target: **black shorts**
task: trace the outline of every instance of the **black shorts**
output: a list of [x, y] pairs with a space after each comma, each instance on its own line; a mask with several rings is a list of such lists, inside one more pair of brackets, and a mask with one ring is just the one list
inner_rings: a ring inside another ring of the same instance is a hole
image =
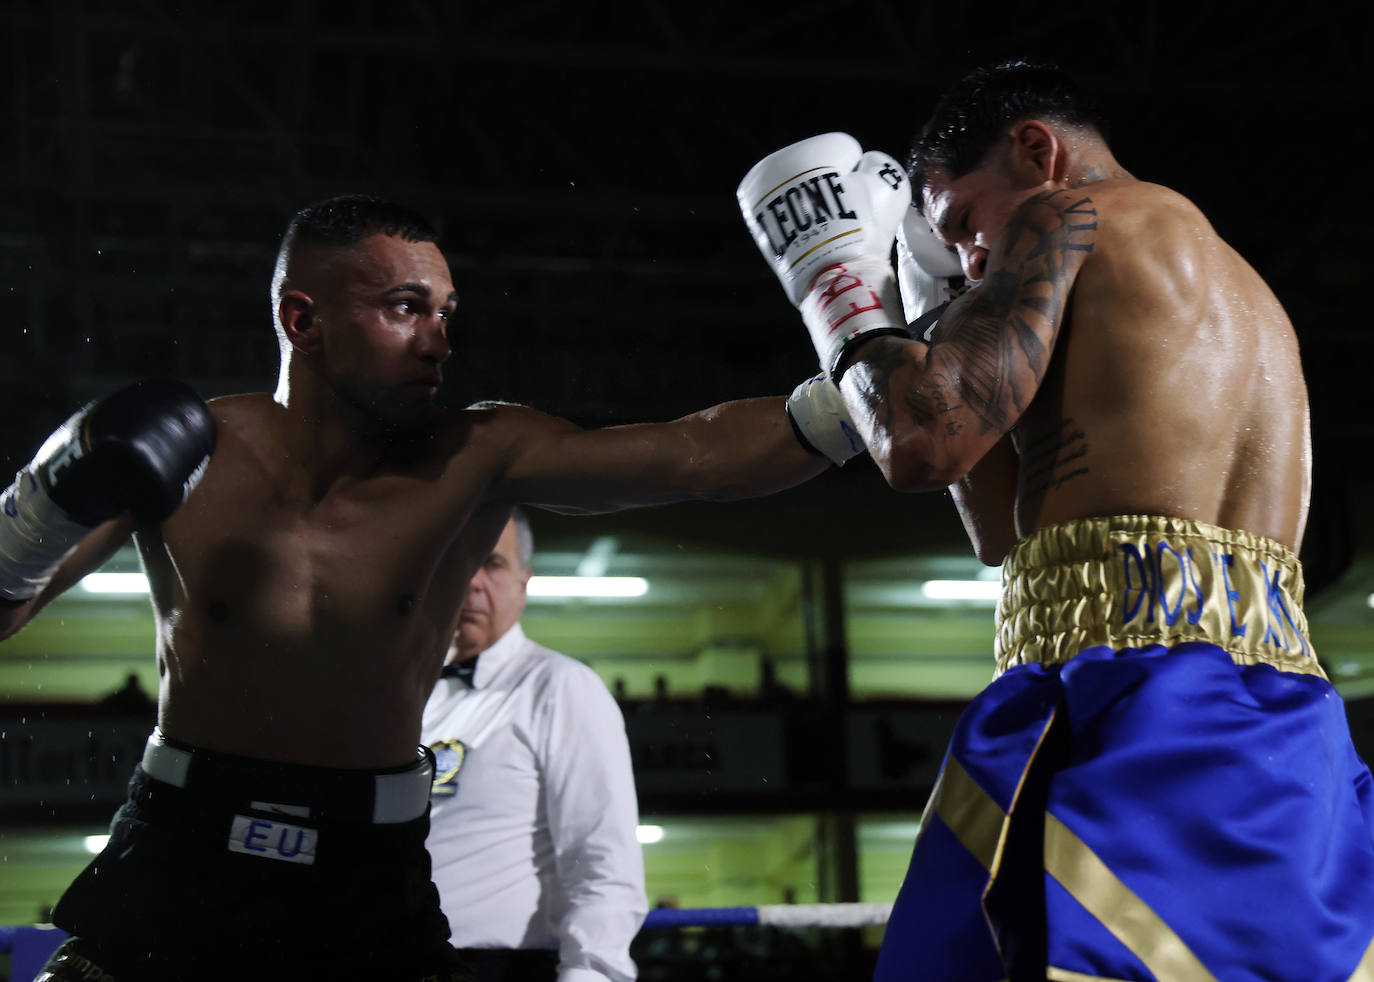
[[[75, 938], [54, 957], [90, 961], [114, 978], [354, 978], [381, 979], [462, 978], [459, 957], [447, 942], [449, 929], [432, 882], [427, 850], [428, 804], [416, 797], [434, 771], [428, 751], [413, 765], [382, 778], [371, 772], [338, 771], [226, 756], [172, 746], [184, 770], [144, 756], [158, 780], [140, 764], [130, 782], [128, 800], [114, 816], [109, 844], [76, 879], [55, 908], [53, 922]], [[383, 801], [383, 781], [406, 786], [401, 811]]]

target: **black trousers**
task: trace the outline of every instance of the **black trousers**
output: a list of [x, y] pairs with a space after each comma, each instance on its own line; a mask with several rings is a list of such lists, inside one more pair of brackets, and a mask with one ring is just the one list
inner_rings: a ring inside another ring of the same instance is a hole
[[555, 982], [558, 968], [558, 953], [552, 950], [480, 949], [458, 949], [458, 953], [473, 982]]
[[[95, 980], [290, 979], [349, 978], [404, 981], [465, 979], [460, 959], [447, 940], [449, 932], [433, 885], [425, 842], [429, 817], [387, 826], [333, 818], [289, 820], [319, 833], [315, 859], [310, 865], [250, 856], [227, 848], [230, 826], [237, 813], [280, 821], [281, 815], [262, 813], [241, 798], [259, 783], [256, 768], [246, 765], [243, 782], [224, 772], [211, 787], [189, 791], [152, 779], [137, 767], [128, 800], [113, 820], [109, 845], [78, 877], [57, 905], [53, 921], [72, 936], [50, 961], [49, 978]], [[312, 776], [308, 769], [290, 768], [291, 787], [308, 789]]]

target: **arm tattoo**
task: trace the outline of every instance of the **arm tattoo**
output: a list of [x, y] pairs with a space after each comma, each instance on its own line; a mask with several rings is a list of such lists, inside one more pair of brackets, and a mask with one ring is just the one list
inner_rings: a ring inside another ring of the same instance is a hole
[[1060, 189], [1036, 195], [1014, 211], [982, 282], [948, 310], [941, 320], [939, 338], [929, 351], [930, 367], [954, 382], [961, 401], [977, 421], [982, 433], [1005, 433], [1022, 414], [1042, 382], [1059, 332], [1075, 277], [1094, 246], [1098, 217], [1091, 199], [1078, 192]]
[[[859, 384], [858, 390], [866, 405], [881, 426], [890, 430], [897, 421], [897, 409], [904, 409], [909, 417], [922, 426], [930, 426], [943, 417], [963, 408], [955, 382], [941, 372], [932, 372], [902, 392], [899, 385], [894, 388], [891, 379], [908, 361], [904, 342], [890, 338], [877, 338], [867, 344], [863, 356], [867, 369], [867, 378]], [[957, 420], [946, 420], [941, 427], [951, 435], [963, 427]], [[856, 372], [853, 377], [858, 378], [864, 374]]]
[[[922, 430], [959, 460], [964, 439], [976, 433], [980, 438], [1007, 433], [1023, 415], [1045, 378], [1077, 273], [1094, 247], [1098, 218], [1092, 200], [1080, 191], [1059, 189], [1035, 195], [1016, 209], [993, 252], [984, 279], [945, 310], [929, 347], [883, 336], [864, 343], [845, 378], [869, 410], [874, 430], [885, 431], [888, 442], [900, 431]], [[881, 432], [873, 434], [880, 445], [884, 442]]]

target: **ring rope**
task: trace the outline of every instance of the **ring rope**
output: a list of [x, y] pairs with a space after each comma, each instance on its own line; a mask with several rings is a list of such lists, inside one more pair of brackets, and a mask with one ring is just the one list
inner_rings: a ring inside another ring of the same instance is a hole
[[793, 904], [703, 908], [659, 908], [649, 911], [644, 923], [644, 928], [659, 928], [693, 926], [748, 926], [759, 925], [789, 928], [818, 927], [844, 928], [885, 925], [892, 909], [891, 903], [829, 903], [825, 904]]
[[[893, 904], [861, 903], [832, 903], [828, 904], [794, 904], [696, 908], [657, 908], [648, 912], [643, 927], [647, 929], [700, 926], [705, 927], [732, 926], [772, 926], [793, 929], [811, 927], [852, 928], [884, 925], [890, 914]], [[20, 936], [38, 932], [50, 937], [53, 930], [50, 926], [20, 925], [16, 926], [0, 926], [0, 955], [11, 954]]]

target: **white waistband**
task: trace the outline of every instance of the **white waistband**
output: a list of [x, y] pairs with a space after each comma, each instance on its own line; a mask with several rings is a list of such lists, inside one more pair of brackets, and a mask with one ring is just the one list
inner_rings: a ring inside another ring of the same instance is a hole
[[[433, 769], [422, 761], [414, 766], [401, 771], [368, 775], [373, 784], [372, 824], [399, 824], [419, 818], [427, 808], [433, 780]], [[155, 729], [147, 741], [141, 763], [144, 771], [153, 779], [185, 789], [192, 767], [197, 763], [195, 751], [167, 744], [160, 729]]]

